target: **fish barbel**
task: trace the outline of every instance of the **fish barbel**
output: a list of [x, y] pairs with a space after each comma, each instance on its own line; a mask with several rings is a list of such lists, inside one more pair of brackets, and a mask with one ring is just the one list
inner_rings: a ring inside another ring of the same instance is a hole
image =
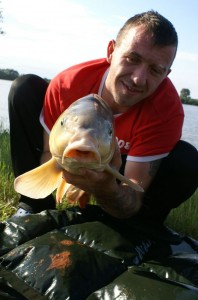
[[[14, 182], [14, 187], [17, 192], [28, 197], [35, 199], [43, 199], [57, 189], [56, 194], [56, 201], [60, 203], [65, 193], [72, 187], [62, 177], [63, 169], [74, 174], [78, 174], [78, 169], [82, 167], [102, 171], [106, 171], [114, 175], [116, 178], [132, 187], [135, 190], [143, 192], [142, 187], [137, 183], [123, 176], [109, 165], [115, 151], [116, 143], [113, 121], [113, 115], [108, 105], [102, 98], [95, 94], [91, 94], [72, 103], [59, 117], [52, 128], [49, 139], [49, 147], [52, 157], [50, 160], [40, 166], [25, 173], [17, 177]], [[75, 197], [77, 189], [73, 188], [73, 197]]]

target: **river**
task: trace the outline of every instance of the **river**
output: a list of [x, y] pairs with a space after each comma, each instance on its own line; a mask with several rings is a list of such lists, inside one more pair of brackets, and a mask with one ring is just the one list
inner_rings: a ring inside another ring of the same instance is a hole
[[[198, 106], [187, 105], [183, 105], [185, 113], [185, 118], [183, 130], [182, 139], [183, 139], [193, 144], [198, 150]], [[7, 100], [10, 87], [12, 83], [11, 81], [1, 80], [0, 81], [0, 121], [5, 129], [9, 128]]]

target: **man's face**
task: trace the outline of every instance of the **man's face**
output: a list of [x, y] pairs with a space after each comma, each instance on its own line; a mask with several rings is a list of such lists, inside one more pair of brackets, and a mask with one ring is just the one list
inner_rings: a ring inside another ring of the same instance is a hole
[[129, 30], [119, 45], [116, 45], [113, 41], [109, 44], [108, 51], [108, 55], [107, 59], [110, 64], [110, 69], [106, 80], [105, 87], [109, 99], [110, 105], [113, 100], [117, 106], [117, 110], [124, 111], [138, 102], [151, 95], [157, 88], [170, 71], [170, 67], [174, 59], [176, 50], [176, 46], [164, 46], [166, 47], [153, 46], [151, 33], [145, 32], [144, 26], [137, 26], [139, 27], [134, 27]]

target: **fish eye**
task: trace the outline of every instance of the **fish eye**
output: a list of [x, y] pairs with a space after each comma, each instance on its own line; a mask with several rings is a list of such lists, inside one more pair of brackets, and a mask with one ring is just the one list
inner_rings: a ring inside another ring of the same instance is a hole
[[110, 136], [111, 136], [113, 132], [111, 124], [109, 124], [108, 133]]
[[60, 121], [60, 125], [63, 126], [64, 126], [66, 122], [66, 118], [64, 118]]

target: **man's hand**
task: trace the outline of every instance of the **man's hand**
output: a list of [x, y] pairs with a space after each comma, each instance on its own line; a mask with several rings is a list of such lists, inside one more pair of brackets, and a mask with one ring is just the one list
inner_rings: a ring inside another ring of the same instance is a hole
[[[97, 203], [107, 212], [113, 216], [120, 218], [125, 218], [130, 216], [134, 214], [138, 210], [140, 205], [135, 199], [136, 192], [126, 185], [118, 184], [116, 178], [111, 174], [106, 171], [98, 171], [84, 168], [80, 168], [77, 175], [70, 173], [66, 171], [63, 171], [63, 176], [67, 182], [79, 188], [89, 194], [92, 194], [96, 200]], [[110, 164], [112, 168], [119, 170], [121, 165], [121, 158], [119, 150], [117, 146], [114, 155]]]

